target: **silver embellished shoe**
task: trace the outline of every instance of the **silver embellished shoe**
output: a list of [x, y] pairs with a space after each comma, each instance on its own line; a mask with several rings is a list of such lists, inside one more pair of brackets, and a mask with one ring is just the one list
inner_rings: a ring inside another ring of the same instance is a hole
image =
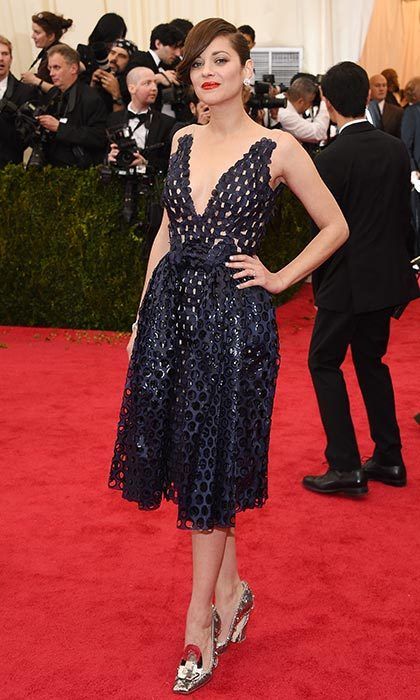
[[252, 591], [246, 581], [242, 581], [243, 592], [233, 616], [226, 640], [222, 642], [218, 642], [216, 647], [218, 655], [219, 655], [225, 651], [230, 642], [237, 643], [244, 641], [246, 637], [246, 627], [248, 623], [251, 611], [253, 610], [254, 604], [254, 596]]
[[216, 609], [212, 605], [212, 623], [211, 627], [212, 649], [212, 654], [209, 668], [205, 670], [203, 667], [203, 661], [201, 651], [198, 646], [191, 644], [187, 645], [183, 652], [183, 656], [179, 665], [173, 689], [174, 693], [186, 694], [190, 694], [202, 686], [210, 680], [218, 662], [217, 645], [217, 639], [220, 632], [220, 619]]

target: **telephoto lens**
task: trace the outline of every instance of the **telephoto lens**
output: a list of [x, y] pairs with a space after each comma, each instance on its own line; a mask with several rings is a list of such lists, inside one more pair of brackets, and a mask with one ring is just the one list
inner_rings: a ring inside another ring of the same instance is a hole
[[91, 45], [97, 67], [105, 71], [110, 72], [110, 65], [108, 59], [109, 50], [104, 42], [96, 42]]

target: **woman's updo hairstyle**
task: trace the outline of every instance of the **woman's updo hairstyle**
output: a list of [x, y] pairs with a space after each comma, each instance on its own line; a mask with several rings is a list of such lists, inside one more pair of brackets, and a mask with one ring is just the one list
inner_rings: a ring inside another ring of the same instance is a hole
[[242, 67], [250, 57], [250, 52], [246, 41], [244, 37], [237, 29], [234, 25], [220, 18], [210, 18], [201, 21], [191, 29], [187, 36], [184, 47], [183, 55], [183, 59], [177, 68], [177, 75], [180, 81], [186, 85], [191, 85], [190, 72], [193, 63], [197, 58], [211, 43], [217, 36], [226, 36], [228, 37], [232, 47], [238, 54]]
[[32, 22], [39, 26], [48, 34], [54, 34], [55, 38], [54, 44], [55, 43], [60, 40], [64, 33], [73, 25], [73, 19], [65, 19], [63, 15], [59, 15], [49, 12], [43, 11], [32, 16]]

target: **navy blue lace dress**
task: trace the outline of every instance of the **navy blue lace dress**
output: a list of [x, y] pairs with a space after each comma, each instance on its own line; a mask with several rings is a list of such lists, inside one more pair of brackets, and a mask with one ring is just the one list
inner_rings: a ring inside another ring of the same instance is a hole
[[251, 255], [257, 252], [273, 207], [274, 193], [270, 185], [269, 163], [276, 142], [264, 137], [221, 176], [202, 215], [196, 213], [189, 182], [189, 161], [193, 137], [189, 134], [180, 137], [177, 151], [171, 157], [163, 198], [169, 218], [170, 250], [155, 268], [140, 311], [139, 323], [125, 386], [109, 483], [110, 488], [121, 490], [123, 498], [137, 502], [140, 509], [150, 510], [158, 508], [163, 497], [178, 504], [178, 528], [206, 530], [235, 525], [235, 514], [248, 508], [261, 507], [267, 498], [267, 458], [272, 409], [279, 359], [276, 321], [269, 293], [261, 287], [238, 289], [232, 270], [224, 265], [230, 254], [241, 252]]

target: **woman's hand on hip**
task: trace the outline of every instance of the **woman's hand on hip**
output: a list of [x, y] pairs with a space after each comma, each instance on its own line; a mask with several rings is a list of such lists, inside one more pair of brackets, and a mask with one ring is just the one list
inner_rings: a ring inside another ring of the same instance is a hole
[[256, 286], [261, 286], [272, 294], [276, 294], [282, 291], [285, 287], [282, 283], [278, 273], [272, 273], [267, 269], [256, 255], [252, 256], [239, 254], [230, 256], [229, 261], [225, 263], [227, 267], [238, 270], [231, 278], [240, 280], [244, 278], [252, 278], [238, 284], [236, 288], [241, 289]]

